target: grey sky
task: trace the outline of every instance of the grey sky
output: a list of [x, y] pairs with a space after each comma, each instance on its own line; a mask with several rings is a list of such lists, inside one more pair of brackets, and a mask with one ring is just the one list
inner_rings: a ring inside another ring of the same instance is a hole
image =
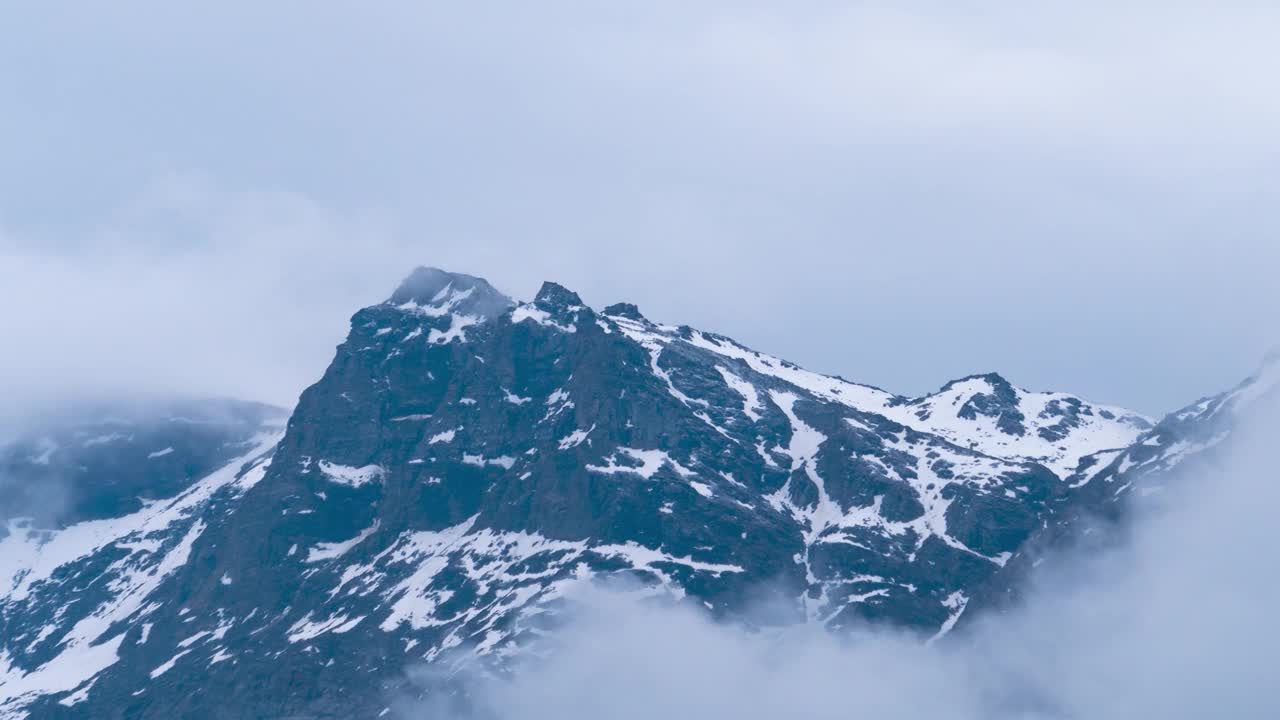
[[516, 297], [530, 297], [542, 279], [557, 279], [597, 306], [630, 299], [653, 318], [716, 330], [803, 365], [906, 393], [923, 393], [958, 375], [995, 369], [1028, 388], [1066, 390], [1156, 414], [1238, 381], [1280, 337], [1278, 159], [1280, 9], [1268, 3], [1038, 3], [1032, 8], [992, 2], [846, 3], [257, 3], [229, 2], [174, 5], [135, 2], [7, 8], [0, 26], [0, 370], [0, 391], [21, 399], [80, 386], [205, 391], [287, 403], [322, 371], [354, 308], [382, 299], [415, 263], [481, 274]]

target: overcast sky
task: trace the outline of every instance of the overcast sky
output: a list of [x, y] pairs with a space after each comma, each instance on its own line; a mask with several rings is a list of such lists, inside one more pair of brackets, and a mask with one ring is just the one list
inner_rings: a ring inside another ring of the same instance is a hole
[[224, 0], [216, 3], [36, 3], [7, 7], [0, 16], [0, 386], [10, 405], [84, 387], [225, 393], [287, 404], [324, 369], [355, 308], [382, 300], [414, 264], [429, 264], [485, 276], [515, 297], [530, 298], [543, 279], [559, 280], [597, 307], [629, 299], [654, 319], [716, 330], [809, 367], [914, 395], [963, 374], [994, 370], [1031, 389], [1061, 389], [1156, 415], [1237, 382], [1280, 337], [1280, 132], [1280, 5], [1260, 2], [819, 2], [265, 3]]

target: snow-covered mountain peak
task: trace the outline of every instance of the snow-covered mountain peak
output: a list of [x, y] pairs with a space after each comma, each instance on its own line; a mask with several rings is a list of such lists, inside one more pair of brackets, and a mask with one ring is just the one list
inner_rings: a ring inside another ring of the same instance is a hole
[[980, 389], [997, 394], [1011, 392], [1015, 389], [1012, 383], [997, 372], [977, 373], [950, 381], [944, 384], [934, 395], [958, 390], [962, 392], [964, 387], [976, 390]]
[[966, 377], [948, 383], [934, 394], [914, 399], [894, 408], [893, 416], [906, 424], [912, 423], [901, 411], [906, 411], [925, 427], [955, 443], [995, 456], [1018, 458], [1041, 463], [1063, 478], [1069, 476], [1084, 457], [1103, 450], [1126, 447], [1152, 426], [1149, 419], [1126, 410], [1093, 404], [1074, 395], [1054, 392], [1032, 392], [1015, 386], [998, 374], [988, 373]]
[[592, 318], [595, 314], [585, 305], [577, 294], [556, 283], [548, 281], [543, 284], [532, 302], [519, 304], [510, 314], [511, 323], [519, 323], [530, 321], [568, 333], [576, 332], [579, 320], [585, 315]]
[[606, 315], [619, 317], [640, 322], [647, 322], [647, 320], [643, 315], [635, 304], [625, 302], [621, 302], [609, 306], [604, 309], [604, 314]]
[[547, 281], [542, 284], [534, 300], [534, 304], [546, 310], [566, 309], [584, 307], [584, 303], [576, 293], [555, 282]]
[[[358, 326], [376, 339], [388, 334], [404, 343], [424, 335], [428, 343], [444, 345], [467, 338], [468, 329], [499, 316], [514, 304], [512, 300], [481, 278], [459, 273], [452, 273], [429, 267], [419, 267], [410, 274], [384, 304], [360, 311], [352, 326]], [[401, 317], [387, 317], [388, 308]]]
[[497, 315], [513, 304], [511, 299], [496, 289], [486, 280], [470, 275], [445, 271], [434, 267], [418, 267], [399, 286], [386, 303], [418, 311], [426, 315], [437, 316], [453, 313], [488, 319]]
[[752, 350], [727, 337], [686, 327], [660, 326], [611, 311], [620, 306], [612, 306], [605, 314], [629, 337], [655, 352], [674, 343], [683, 343], [745, 365], [751, 371], [809, 392], [815, 397], [870, 414], [881, 416], [914, 430], [938, 436], [962, 448], [1016, 462], [1034, 462], [1044, 465], [1060, 478], [1070, 477], [1082, 458], [1102, 450], [1126, 447], [1151, 426], [1149, 419], [1126, 410], [1097, 405], [1066, 393], [1032, 392], [1019, 388], [996, 373], [969, 376], [947, 383], [938, 392], [919, 398], [906, 398], [872, 386], [810, 371], [793, 363]]
[[975, 422], [980, 417], [989, 418], [998, 432], [1012, 436], [1020, 436], [1026, 433], [1025, 418], [1020, 409], [1020, 391], [997, 373], [970, 376], [949, 382], [934, 394], [910, 401], [908, 405], [916, 408], [916, 415], [922, 419], [939, 415], [948, 419], [953, 418]]
[[1106, 478], [1137, 468], [1150, 453], [1169, 458], [1200, 436], [1165, 434], [1121, 451], [1145, 427], [1146, 419], [1062, 393], [1030, 393], [996, 374], [968, 376], [919, 399], [825, 375], [690, 326], [650, 322], [633, 304], [617, 303], [598, 315], [570, 290], [547, 282], [533, 301], [515, 304], [480, 278], [420, 267], [386, 302], [359, 310], [325, 375], [303, 393], [278, 446], [273, 436], [194, 435], [203, 425], [125, 443], [115, 429], [20, 447], [9, 455], [37, 468], [86, 465], [87, 488], [107, 477], [120, 490], [45, 533], [29, 523], [11, 526], [0, 553], [0, 626], [11, 629], [0, 645], [0, 716], [179, 717], [380, 716], [410, 666], [479, 661], [498, 668], [523, 651], [527, 640], [556, 630], [561, 598], [579, 582], [620, 577], [698, 604], [720, 618], [741, 617], [762, 585], [779, 588], [796, 615], [835, 630], [869, 622], [891, 624], [933, 636], [951, 631], [983, 585], [1008, 574], [1031, 538], [1090, 492], [1118, 493]]

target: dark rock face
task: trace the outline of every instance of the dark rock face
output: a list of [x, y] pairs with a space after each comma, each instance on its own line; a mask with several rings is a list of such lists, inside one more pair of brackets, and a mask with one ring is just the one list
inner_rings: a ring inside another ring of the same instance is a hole
[[[952, 629], [977, 590], [995, 586], [1044, 527], [1063, 524], [1083, 498], [1076, 468], [1101, 467], [1103, 454], [1125, 452], [1151, 426], [1138, 416], [1059, 393], [1029, 393], [994, 375], [973, 376], [916, 399], [813, 373], [697, 329], [654, 324], [627, 303], [597, 313], [566, 288], [547, 282], [532, 303], [517, 305], [479, 278], [420, 268], [385, 302], [359, 311], [325, 375], [303, 394], [278, 445], [267, 441], [161, 503], [146, 503], [85, 541], [80, 524], [20, 546], [51, 569], [0, 577], [10, 681], [0, 685], [0, 709], [24, 707], [38, 717], [374, 717], [385, 708], [411, 665], [477, 656], [500, 666], [534, 633], [554, 629], [556, 608], [576, 583], [619, 576], [702, 605], [718, 617], [733, 618], [765, 592], [790, 598], [793, 615], [837, 630], [858, 623], [888, 623], [928, 636]], [[100, 618], [75, 631], [51, 611], [71, 587], [89, 587], [79, 616]], [[55, 662], [76, 663], [77, 673], [44, 674]]]
[[973, 420], [981, 416], [996, 419], [996, 426], [1003, 432], [1009, 435], [1023, 435], [1026, 431], [1024, 423], [1025, 417], [1020, 410], [1017, 392], [1009, 382], [997, 374], [992, 373], [979, 376], [975, 376], [951, 383], [944, 387], [941, 392], [952, 390], [957, 384], [972, 380], [979, 380], [985, 382], [989, 388], [987, 392], [974, 393], [962, 406], [958, 416], [965, 419]]

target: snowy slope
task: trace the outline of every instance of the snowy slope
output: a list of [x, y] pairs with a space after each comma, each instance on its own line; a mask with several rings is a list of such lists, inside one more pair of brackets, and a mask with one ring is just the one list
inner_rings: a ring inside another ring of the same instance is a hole
[[1213, 477], [1223, 454], [1231, 451], [1237, 428], [1256, 422], [1256, 417], [1280, 410], [1280, 356], [1273, 354], [1266, 359], [1258, 371], [1229, 391], [1200, 400], [1169, 415], [1124, 448], [1099, 452], [1086, 458], [1079, 470], [1067, 479], [1067, 491], [1056, 500], [1052, 512], [1002, 569], [974, 587], [980, 609], [1000, 608], [1017, 599], [1034, 573], [1055, 572], [1064, 549], [1084, 546], [1094, 550], [1113, 542], [1135, 505], [1158, 499], [1170, 484], [1188, 482], [1204, 476]]
[[[10, 518], [0, 539], [0, 627], [5, 628], [0, 649], [0, 717], [23, 717], [20, 709], [35, 697], [64, 693], [64, 706], [74, 706], [101, 671], [119, 661], [119, 648], [133, 628], [146, 627], [146, 620], [162, 606], [157, 593], [164, 580], [189, 560], [191, 546], [213, 518], [215, 505], [231, 501], [261, 479], [267, 466], [267, 454], [283, 435], [276, 415], [237, 405], [236, 411], [250, 410], [233, 420], [222, 416], [226, 403], [194, 403], [187, 407], [220, 413], [216, 416], [204, 414], [198, 430], [191, 430], [191, 414], [166, 417], [156, 425], [115, 416], [109, 424], [126, 432], [112, 433], [107, 441], [83, 428], [99, 425], [101, 420], [45, 429], [41, 436], [62, 438], [58, 454], [73, 453], [67, 438], [79, 438], [79, 446], [98, 447], [93, 458], [76, 454], [77, 468], [89, 486], [120, 484], [118, 473], [146, 476], [155, 471], [146, 464], [158, 457], [194, 453], [206, 459], [221, 455], [223, 466], [167, 499], [144, 499], [137, 510], [120, 516], [75, 522], [64, 527], [41, 528], [32, 518]], [[155, 442], [156, 431], [184, 449], [142, 454], [129, 446], [130, 440]], [[10, 447], [9, 456], [23, 456], [24, 440]], [[174, 484], [166, 477], [150, 487], [170, 488]]]
[[540, 633], [554, 632], [561, 600], [582, 583], [623, 578], [636, 592], [669, 594], [730, 620], [754, 605], [764, 588], [787, 601], [795, 618], [837, 631], [858, 623], [888, 623], [927, 638], [946, 635], [969, 609], [975, 593], [1002, 578], [1044, 527], [1057, 526], [1100, 476], [1160, 430], [1140, 416], [1061, 393], [1029, 393], [992, 374], [962, 378], [923, 398], [910, 398], [805, 370], [711, 333], [650, 322], [631, 304], [595, 311], [569, 290], [548, 282], [531, 302], [515, 303], [480, 278], [420, 268], [384, 303], [361, 309], [324, 376], [304, 393], [278, 445], [271, 436], [201, 481], [124, 513], [40, 531], [20, 521], [2, 542], [0, 621], [6, 629], [0, 692], [12, 714], [22, 707], [40, 717], [280, 717], [377, 717], [405, 686], [408, 667], [469, 663], [500, 667]]
[[1041, 463], [1063, 478], [1073, 473], [1082, 458], [1103, 449], [1125, 448], [1152, 425], [1150, 420], [1136, 413], [1112, 407], [1095, 405], [1067, 393], [1032, 392], [1016, 387], [996, 374], [973, 376], [950, 382], [936, 393], [920, 398], [905, 398], [871, 387], [807, 371], [790, 363], [750, 350], [724, 337], [685, 328], [662, 327], [621, 317], [611, 317], [639, 340], [655, 346], [678, 340], [745, 363], [754, 371], [799, 387], [822, 399], [837, 402], [863, 412], [881, 415], [918, 431], [936, 435], [958, 445], [995, 457]]

